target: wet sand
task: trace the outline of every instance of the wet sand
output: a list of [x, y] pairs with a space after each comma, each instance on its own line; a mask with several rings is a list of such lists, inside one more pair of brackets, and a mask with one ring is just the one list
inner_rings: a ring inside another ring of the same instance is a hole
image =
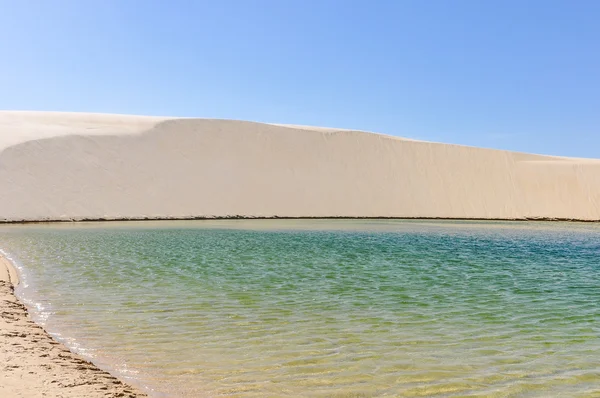
[[26, 307], [20, 303], [14, 293], [14, 285], [18, 284], [18, 275], [8, 260], [0, 256], [0, 397], [115, 397], [145, 397], [145, 394], [125, 384], [110, 374], [100, 369], [92, 363], [73, 353], [52, 338], [45, 330], [30, 319]]

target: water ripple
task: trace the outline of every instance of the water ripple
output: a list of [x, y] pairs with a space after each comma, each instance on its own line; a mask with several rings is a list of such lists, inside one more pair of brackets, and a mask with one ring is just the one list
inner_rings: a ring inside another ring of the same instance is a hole
[[600, 394], [600, 283], [600, 227], [593, 225], [554, 223], [454, 223], [382, 221], [234, 221], [228, 222], [146, 223], [10, 227], [0, 229], [0, 247], [19, 262], [27, 282], [20, 293], [47, 328], [76, 350], [137, 383], [147, 386], [157, 396], [448, 396], [592, 396]]

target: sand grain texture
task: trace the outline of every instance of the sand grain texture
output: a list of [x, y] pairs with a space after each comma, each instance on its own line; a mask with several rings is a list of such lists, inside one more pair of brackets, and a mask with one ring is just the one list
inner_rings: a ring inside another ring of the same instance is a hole
[[600, 160], [545, 156], [411, 140], [357, 131], [224, 120], [156, 118], [152, 117], [31, 112], [0, 112], [0, 220], [11, 221], [109, 219], [152, 219], [222, 217], [360, 217], [491, 219], [567, 219], [600, 221]]
[[16, 278], [16, 274], [6, 259], [0, 257], [0, 397], [12, 398], [55, 397], [130, 397], [143, 397], [147, 396], [124, 384], [113, 376], [73, 353], [50, 337], [43, 329], [29, 318], [26, 308], [15, 298], [13, 283]]

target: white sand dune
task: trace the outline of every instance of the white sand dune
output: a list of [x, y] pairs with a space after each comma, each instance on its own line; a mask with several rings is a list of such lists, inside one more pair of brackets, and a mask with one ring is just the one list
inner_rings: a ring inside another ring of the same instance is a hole
[[209, 119], [183, 119], [90, 114], [28, 112], [0, 112], [0, 221], [219, 217], [420, 217], [496, 219], [519, 219], [534, 218], [600, 220], [600, 160], [544, 156], [410, 140], [356, 131]]

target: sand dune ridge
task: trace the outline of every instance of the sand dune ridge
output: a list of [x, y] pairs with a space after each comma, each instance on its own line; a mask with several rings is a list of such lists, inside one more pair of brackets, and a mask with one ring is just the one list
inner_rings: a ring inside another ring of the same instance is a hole
[[600, 160], [536, 155], [403, 139], [382, 135], [349, 130], [225, 120], [166, 118], [113, 115], [30, 112], [0, 112], [0, 219], [6, 221], [228, 217], [402, 217], [486, 219], [553, 219], [600, 220]]

